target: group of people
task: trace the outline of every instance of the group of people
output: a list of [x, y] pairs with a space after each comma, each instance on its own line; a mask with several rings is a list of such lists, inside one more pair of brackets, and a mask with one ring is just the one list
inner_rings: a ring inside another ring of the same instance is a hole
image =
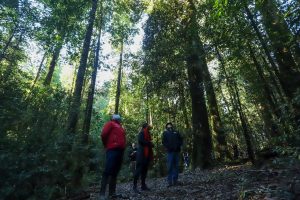
[[[122, 127], [120, 115], [114, 114], [109, 122], [104, 125], [101, 135], [102, 142], [106, 150], [106, 160], [101, 182], [100, 195], [100, 199], [105, 199], [105, 193], [107, 185], [109, 186], [109, 191], [108, 195], [113, 198], [120, 196], [116, 194], [116, 186], [117, 176], [120, 170], [126, 145], [126, 136], [124, 128]], [[147, 174], [150, 163], [153, 159], [153, 151], [154, 145], [151, 138], [151, 132], [152, 126], [147, 123], [143, 123], [141, 130], [138, 134], [137, 141], [138, 147], [132, 146], [133, 149], [129, 156], [132, 162], [133, 176], [133, 191], [139, 194], [140, 192], [137, 186], [138, 180], [141, 179], [141, 190], [146, 191], [150, 190], [146, 183]], [[183, 142], [182, 136], [174, 129], [172, 123], [168, 122], [166, 125], [166, 130], [163, 132], [162, 143], [166, 150], [167, 154], [167, 163], [168, 175], [167, 179], [168, 183], [168, 187], [179, 184], [178, 183], [179, 163], [181, 146], [182, 146]]]

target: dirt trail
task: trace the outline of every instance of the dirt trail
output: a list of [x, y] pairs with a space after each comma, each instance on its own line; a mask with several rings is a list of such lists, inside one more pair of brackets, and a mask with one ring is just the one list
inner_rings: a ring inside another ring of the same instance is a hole
[[[132, 192], [132, 183], [123, 183], [117, 185], [117, 192], [124, 195], [128, 196], [129, 199], [135, 200], [139, 199], [144, 200], [170, 200], [174, 199], [182, 200], [186, 199], [187, 200], [205, 199], [210, 200], [218, 199], [222, 200], [243, 199], [286, 200], [300, 200], [300, 166], [297, 160], [297, 164], [291, 163], [287, 168], [287, 164], [281, 165], [272, 163], [272, 167], [269, 166], [262, 169], [258, 169], [250, 166], [249, 164], [232, 166], [228, 166], [211, 170], [203, 170], [188, 171], [180, 174], [180, 185], [167, 188], [166, 178], [157, 178], [148, 180], [147, 183], [151, 191], [143, 192], [139, 195]], [[89, 191], [91, 200], [96, 200], [99, 195], [99, 186], [91, 187]]]

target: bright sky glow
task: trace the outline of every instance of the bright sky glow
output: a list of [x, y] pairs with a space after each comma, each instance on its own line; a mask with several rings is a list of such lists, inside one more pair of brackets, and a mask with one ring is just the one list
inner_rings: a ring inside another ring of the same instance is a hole
[[[110, 34], [106, 33], [102, 35], [101, 57], [108, 57], [108, 59], [102, 60], [101, 70], [98, 71], [96, 83], [97, 88], [102, 86], [104, 82], [109, 81], [113, 79], [113, 70], [118, 66], [119, 62], [119, 55], [116, 51], [112, 46], [110, 42]], [[30, 41], [26, 47], [28, 54], [28, 59], [26, 63], [21, 67], [27, 71], [32, 72], [33, 76], [36, 76], [37, 71], [44, 52], [40, 49], [35, 41]], [[67, 52], [64, 47], [61, 52], [59, 62], [57, 63], [61, 68], [60, 76], [60, 80], [62, 84], [66, 89], [70, 89], [72, 84], [75, 66], [71, 64], [67, 61]], [[137, 24], [137, 28], [139, 29], [139, 33], [132, 38], [134, 44], [126, 45], [124, 49], [125, 53], [137, 53], [141, 49], [144, 33], [142, 27], [143, 23], [147, 20], [144, 16], [140, 23]], [[110, 70], [104, 69], [102, 64], [110, 66]], [[48, 66], [44, 62], [44, 66], [46, 73], [48, 70]], [[57, 65], [56, 70], [60, 69]]]

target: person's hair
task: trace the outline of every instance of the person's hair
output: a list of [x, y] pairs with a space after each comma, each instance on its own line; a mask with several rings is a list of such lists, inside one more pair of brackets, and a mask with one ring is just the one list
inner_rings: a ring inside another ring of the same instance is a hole
[[171, 125], [173, 128], [173, 124], [171, 122], [167, 122], [169, 123], [166, 123], [165, 127], [167, 128], [168, 125]]
[[142, 124], [142, 128], [144, 128], [148, 127], [148, 123], [146, 122]]

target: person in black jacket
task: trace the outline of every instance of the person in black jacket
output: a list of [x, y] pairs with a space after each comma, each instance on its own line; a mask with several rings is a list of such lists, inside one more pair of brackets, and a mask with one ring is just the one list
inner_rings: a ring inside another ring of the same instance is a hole
[[168, 186], [172, 186], [177, 184], [178, 182], [179, 164], [180, 152], [183, 141], [181, 136], [178, 132], [173, 129], [173, 124], [169, 122], [169, 123], [166, 124], [166, 129], [163, 134], [162, 143], [165, 148], [166, 148], [167, 152], [167, 158], [168, 178]]
[[130, 169], [133, 175], [134, 175], [136, 168], [136, 162], [137, 148], [135, 144], [136, 143], [132, 143], [131, 148], [129, 152], [129, 155], [128, 156], [130, 160]]
[[150, 163], [153, 159], [153, 151], [152, 149], [154, 145], [153, 145], [150, 133], [151, 127], [148, 123], [144, 123], [142, 127], [142, 129], [138, 135], [138, 142], [137, 159], [137, 163], [136, 170], [134, 176], [133, 189], [135, 193], [140, 193], [137, 188], [137, 182], [139, 178], [140, 176], [141, 178], [141, 190], [150, 190], [147, 186], [145, 182], [149, 165]]

